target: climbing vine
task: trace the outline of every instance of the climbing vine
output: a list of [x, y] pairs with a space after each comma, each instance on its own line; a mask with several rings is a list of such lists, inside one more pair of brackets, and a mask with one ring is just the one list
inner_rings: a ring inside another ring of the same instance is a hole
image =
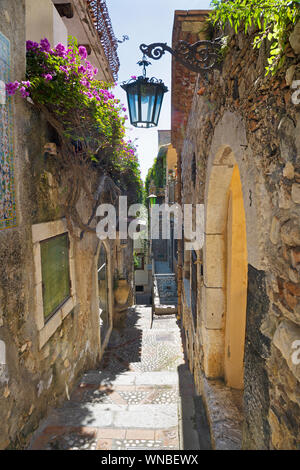
[[156, 189], [164, 188], [166, 181], [166, 161], [167, 147], [164, 146], [160, 149], [157, 157], [156, 157], [152, 166], [148, 171], [145, 182], [145, 192], [146, 198], [149, 194], [149, 189], [152, 181], [154, 184]]
[[292, 28], [300, 18], [300, 0], [291, 1], [287, 0], [230, 0], [226, 1], [220, 0], [212, 0], [211, 4], [214, 8], [210, 16], [211, 21], [223, 28], [228, 23], [234, 28], [236, 33], [243, 26], [245, 35], [251, 26], [256, 27], [256, 34], [253, 44], [253, 48], [260, 48], [264, 40], [270, 41], [270, 52], [266, 69], [266, 76], [270, 73], [274, 75], [283, 64], [285, 59], [284, 54], [286, 48], [288, 44], [288, 37]]

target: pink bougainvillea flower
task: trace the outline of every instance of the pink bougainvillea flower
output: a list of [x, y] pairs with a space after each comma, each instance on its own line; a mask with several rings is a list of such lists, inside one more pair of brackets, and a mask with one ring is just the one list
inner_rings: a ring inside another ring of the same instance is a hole
[[138, 78], [134, 75], [130, 77], [132, 78], [130, 79], [136, 80]]
[[11, 82], [6, 84], [6, 91], [9, 96], [11, 96], [15, 94], [18, 89], [20, 85], [21, 84], [17, 81], [13, 82]]
[[35, 49], [37, 49], [39, 45], [37, 45], [39, 44], [30, 40], [27, 40], [26, 43], [26, 50], [29, 51]]
[[51, 50], [51, 46], [47, 38], [45, 38], [40, 41], [40, 47], [43, 52], [49, 52]]
[[25, 87], [23, 87], [25, 86], [21, 87], [19, 91], [20, 91], [22, 97], [25, 98], [29, 96], [29, 93], [27, 92]]
[[78, 50], [79, 54], [80, 55], [82, 59], [86, 59], [88, 54], [87, 55], [87, 51], [85, 47], [84, 46], [80, 46]]
[[55, 48], [55, 50], [58, 56], [64, 58], [66, 57], [67, 53], [67, 51], [65, 47], [62, 43], [58, 43]]
[[45, 74], [47, 75], [44, 75], [45, 80], [47, 81], [51, 81], [53, 78], [54, 77], [50, 74]]

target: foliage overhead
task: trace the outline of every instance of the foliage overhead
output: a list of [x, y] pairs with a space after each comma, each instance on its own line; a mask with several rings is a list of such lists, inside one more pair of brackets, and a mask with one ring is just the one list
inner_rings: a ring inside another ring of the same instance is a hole
[[141, 200], [142, 194], [142, 184], [136, 150], [132, 142], [125, 140], [125, 123], [127, 116], [123, 114], [126, 110], [110, 91], [114, 84], [108, 84], [95, 79], [98, 71], [87, 59], [87, 52], [84, 46], [79, 47], [75, 38], [69, 38], [68, 48], [59, 42], [53, 50], [49, 42], [46, 38], [37, 43], [32, 41], [27, 41], [26, 45], [27, 53], [27, 74], [26, 81], [9, 83], [5, 85], [8, 95], [14, 95], [18, 90], [23, 98], [30, 97], [40, 110], [44, 112], [49, 122], [57, 131], [66, 153], [73, 154], [73, 158], [79, 158], [79, 154], [93, 166], [97, 166], [113, 179], [124, 192], [130, 189], [133, 193], [132, 198], [134, 202]]
[[146, 198], [149, 194], [149, 190], [152, 180], [157, 190], [164, 187], [166, 183], [166, 157], [168, 146], [164, 146], [160, 148], [158, 155], [155, 159], [152, 167], [148, 171], [145, 182], [145, 188]]
[[229, 22], [230, 26], [234, 28], [237, 34], [240, 27], [244, 27], [245, 35], [251, 26], [256, 27], [256, 34], [253, 44], [254, 48], [260, 48], [265, 38], [270, 42], [270, 52], [266, 69], [266, 74], [272, 73], [274, 75], [279, 68], [283, 65], [285, 59], [284, 52], [288, 44], [288, 37], [291, 31], [293, 25], [297, 23], [300, 18], [300, 0], [291, 1], [287, 0], [212, 0], [211, 5], [215, 8], [209, 16], [213, 23], [223, 27]]

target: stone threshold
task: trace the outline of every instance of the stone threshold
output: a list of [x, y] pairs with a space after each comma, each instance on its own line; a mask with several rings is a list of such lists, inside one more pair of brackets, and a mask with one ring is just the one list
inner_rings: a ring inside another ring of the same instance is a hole
[[202, 375], [201, 381], [202, 395], [210, 430], [211, 438], [212, 448], [216, 450], [242, 450], [242, 445], [243, 410], [243, 391], [239, 390], [235, 390], [225, 386], [224, 382], [220, 380], [210, 380]]

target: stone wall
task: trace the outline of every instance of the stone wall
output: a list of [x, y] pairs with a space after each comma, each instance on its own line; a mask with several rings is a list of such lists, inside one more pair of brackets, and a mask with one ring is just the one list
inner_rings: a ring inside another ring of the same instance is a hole
[[[300, 197], [300, 108], [292, 100], [292, 82], [300, 79], [299, 40], [295, 40], [296, 32], [291, 38], [291, 47], [287, 47], [285, 65], [273, 76], [265, 76], [268, 47], [265, 43], [259, 51], [252, 48], [254, 33], [236, 35], [229, 29], [229, 46], [220, 71], [215, 71], [209, 75], [209, 83], [198, 77], [183, 144], [182, 161], [183, 203], [204, 203], [206, 208], [206, 224], [208, 220], [208, 197], [214, 209], [216, 224], [222, 225], [221, 215], [226, 213], [229, 182], [233, 166], [238, 165], [242, 186], [246, 220], [248, 263], [248, 292], [244, 376], [244, 420], [243, 447], [253, 449], [296, 449], [300, 446], [299, 421], [294, 418], [299, 416], [299, 365], [294, 363], [297, 359], [295, 341], [300, 340]], [[200, 393], [202, 372], [212, 378], [224, 379], [224, 347], [226, 308], [225, 290], [226, 258], [226, 238], [223, 230], [209, 231], [206, 225], [205, 246], [197, 254], [202, 267], [198, 272], [198, 326], [196, 332], [190, 308], [183, 302], [183, 325], [186, 333], [189, 361]], [[207, 283], [208, 269], [216, 283], [212, 288], [220, 288], [220, 299], [211, 311], [207, 310]], [[192, 161], [194, 152], [196, 156], [196, 184], [192, 180]], [[216, 234], [217, 244], [210, 248], [213, 235], [206, 234]], [[223, 169], [214, 181], [218, 166]], [[210, 191], [208, 185], [214, 180]]]
[[[44, 346], [40, 346], [37, 316], [36, 276], [34, 260], [34, 248], [32, 236], [32, 225], [62, 220], [63, 214], [60, 204], [66, 193], [66, 188], [70, 183], [68, 176], [57, 172], [57, 163], [59, 156], [52, 156], [43, 149], [47, 143], [57, 143], [55, 132], [31, 103], [16, 96], [10, 99], [13, 107], [14, 169], [17, 216], [17, 227], [0, 230], [0, 334], [1, 346], [5, 345], [6, 359], [0, 370], [0, 449], [18, 449], [26, 447], [32, 434], [49, 409], [68, 397], [76, 380], [83, 371], [97, 365], [105, 346], [100, 344], [98, 284], [97, 279], [97, 258], [99, 251], [99, 240], [94, 233], [86, 233], [79, 239], [80, 231], [75, 229], [76, 238], [72, 238], [73, 254], [75, 269], [73, 287], [77, 304], [68, 315], [60, 317], [57, 325]], [[25, 1], [1, 0], [0, 31], [11, 41], [11, 80], [23, 80], [25, 76]], [[114, 275], [123, 271], [123, 262], [127, 268], [129, 280], [132, 285], [132, 245], [125, 249], [125, 255], [120, 260], [115, 240], [106, 243], [109, 267], [109, 296], [111, 327], [113, 318], [114, 296]], [[86, 224], [93, 211], [95, 203], [82, 193], [76, 208]], [[99, 174], [91, 169], [86, 174], [86, 183], [93, 194], [99, 184]], [[45, 225], [39, 225], [41, 231]], [[93, 219], [92, 226], [97, 224]]]

